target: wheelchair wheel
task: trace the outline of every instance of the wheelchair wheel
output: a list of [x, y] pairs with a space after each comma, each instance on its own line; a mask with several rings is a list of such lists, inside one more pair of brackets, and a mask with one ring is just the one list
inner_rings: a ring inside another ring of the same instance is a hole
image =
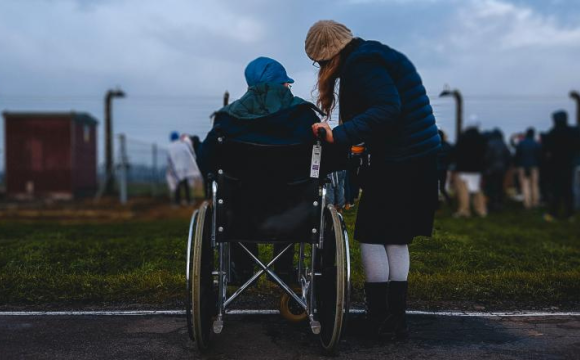
[[191, 310], [192, 302], [192, 285], [191, 278], [193, 270], [193, 260], [192, 262], [193, 253], [192, 249], [193, 243], [193, 239], [195, 232], [195, 226], [197, 222], [198, 210], [195, 210], [191, 218], [189, 229], [188, 241], [187, 245], [186, 266], [186, 285], [187, 295], [185, 301], [186, 308], [186, 312], [187, 328], [189, 336], [192, 341], [195, 341], [193, 331], [193, 325], [192, 308]]
[[211, 227], [212, 223], [211, 208], [206, 201], [201, 206], [195, 220], [193, 236], [193, 245], [191, 283], [191, 313], [192, 319], [193, 337], [200, 351], [204, 351], [209, 347], [212, 331], [212, 324], [214, 316], [217, 314], [217, 290], [213, 280], [214, 262], [214, 251], [211, 245]]
[[319, 251], [316, 272], [321, 274], [318, 278], [315, 292], [317, 305], [317, 312], [321, 327], [320, 338], [323, 348], [329, 353], [333, 354], [337, 352], [341, 336], [345, 327], [346, 317], [348, 313], [350, 289], [350, 265], [348, 255], [348, 241], [342, 219], [334, 207], [330, 205], [325, 209], [324, 224], [324, 241], [323, 248]]

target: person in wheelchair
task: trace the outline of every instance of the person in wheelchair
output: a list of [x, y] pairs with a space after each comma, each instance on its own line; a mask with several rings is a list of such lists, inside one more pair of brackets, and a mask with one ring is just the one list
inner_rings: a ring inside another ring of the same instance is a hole
[[[214, 125], [201, 146], [198, 162], [201, 170], [205, 177], [214, 169], [217, 140], [220, 136], [233, 140], [266, 145], [281, 145], [299, 143], [312, 143], [314, 138], [310, 126], [320, 121], [319, 116], [323, 114], [315, 105], [291, 94], [291, 85], [295, 81], [288, 76], [284, 67], [276, 60], [266, 57], [258, 57], [247, 65], [244, 76], [249, 89], [243, 96], [215, 113]], [[231, 284], [242, 284], [254, 274], [254, 265], [250, 258], [237, 247], [232, 247], [231, 252], [231, 267], [232, 275]], [[286, 251], [275, 265], [275, 271], [285, 282], [296, 283], [296, 276], [292, 263], [294, 256], [293, 251]], [[286, 244], [275, 243], [273, 252], [277, 254]], [[256, 255], [258, 246], [254, 243], [246, 244]]]
[[[188, 332], [202, 352], [210, 346], [212, 335], [221, 333], [228, 310], [236, 300], [263, 275], [284, 292], [280, 300], [280, 315], [293, 322], [307, 320], [313, 334], [318, 336], [325, 351], [335, 354], [339, 346], [349, 308], [350, 288], [350, 262], [347, 231], [342, 217], [331, 204], [326, 204], [326, 174], [346, 167], [348, 147], [324, 143], [324, 130], [315, 135], [311, 129], [322, 114], [315, 105], [293, 95], [289, 88], [293, 82], [281, 64], [271, 58], [259, 57], [248, 64], [244, 73], [249, 89], [240, 99], [216, 112], [213, 127], [202, 144], [198, 156], [199, 167], [206, 180], [208, 197], [192, 215], [188, 239], [186, 277], [188, 293], [186, 308]], [[273, 244], [275, 251], [271, 259], [266, 262], [263, 256], [256, 256], [257, 244]], [[239, 285], [232, 293], [228, 293], [228, 284]], [[294, 268], [294, 247], [299, 247]]]

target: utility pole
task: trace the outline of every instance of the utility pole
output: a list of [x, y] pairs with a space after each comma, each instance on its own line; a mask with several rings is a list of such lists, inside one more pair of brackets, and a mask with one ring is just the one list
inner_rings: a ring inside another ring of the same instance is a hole
[[463, 98], [459, 90], [455, 89], [456, 90], [450, 90], [447, 86], [439, 96], [442, 97], [449, 96], [453, 96], [455, 100], [456, 106], [456, 126], [455, 135], [456, 133], [455, 141], [458, 140], [462, 130], [463, 118]]
[[116, 97], [121, 98], [125, 97], [125, 93], [119, 89], [107, 91], [105, 98], [105, 167], [106, 173], [105, 182], [106, 180], [105, 189], [105, 194], [111, 195], [114, 191], [114, 178], [113, 149], [113, 141], [112, 118], [112, 99]]
[[571, 91], [570, 94], [569, 94], [572, 99], [575, 100], [577, 106], [576, 109], [576, 124], [579, 128], [580, 126], [580, 93], [576, 91]]
[[229, 103], [229, 99], [230, 95], [228, 91], [226, 89], [225, 95], [224, 93], [223, 104], [224, 107], [228, 105]]

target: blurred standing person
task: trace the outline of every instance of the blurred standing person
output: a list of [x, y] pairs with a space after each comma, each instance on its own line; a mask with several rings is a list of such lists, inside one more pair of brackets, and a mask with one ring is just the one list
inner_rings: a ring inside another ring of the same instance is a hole
[[326, 199], [326, 203], [334, 205], [338, 212], [342, 212], [342, 210], [345, 206], [346, 202], [345, 189], [346, 171], [342, 170], [340, 171], [333, 172], [328, 175], [330, 182], [327, 186]]
[[451, 204], [451, 199], [447, 191], [446, 187], [450, 163], [451, 159], [451, 155], [453, 148], [451, 144], [447, 141], [447, 137], [445, 133], [441, 130], [439, 130], [439, 134], [441, 139], [441, 147], [437, 157], [438, 180], [439, 182], [439, 192], [444, 198], [447, 205]]
[[197, 154], [200, 152], [201, 144], [200, 138], [196, 135], [192, 136], [190, 138], [194, 152], [197, 160]]
[[170, 191], [173, 193], [175, 205], [181, 205], [181, 193], [183, 189], [187, 204], [191, 204], [190, 188], [196, 180], [202, 177], [194, 157], [191, 146], [180, 139], [180, 135], [176, 132], [172, 132], [170, 136], [171, 142], [168, 147], [168, 160], [167, 173], [166, 177]]
[[573, 178], [574, 162], [575, 156], [580, 146], [580, 139], [577, 130], [567, 124], [568, 117], [566, 111], [558, 111], [552, 114], [554, 125], [545, 137], [544, 147], [546, 159], [550, 164], [551, 176], [551, 198], [549, 206], [549, 211], [544, 217], [546, 221], [552, 221], [558, 217], [560, 208], [563, 204], [564, 210], [564, 217], [571, 220], [574, 212], [573, 195]]
[[453, 151], [453, 160], [455, 167], [454, 182], [458, 200], [458, 211], [453, 215], [456, 217], [471, 217], [471, 199], [473, 196], [473, 206], [476, 213], [483, 218], [487, 215], [485, 199], [482, 189], [482, 176], [485, 166], [486, 140], [475, 125], [467, 128], [459, 137]]
[[[574, 180], [573, 187], [575, 202], [574, 200], [574, 204], [576, 211], [580, 210], [580, 149], [577, 149], [576, 154], [574, 161]], [[580, 124], [575, 127], [578, 141], [580, 141]]]
[[504, 140], [503, 133], [498, 129], [494, 129], [491, 133], [487, 144], [485, 156], [485, 168], [487, 195], [489, 200], [488, 207], [490, 211], [497, 211], [502, 209], [505, 195], [504, 185], [505, 181], [505, 177], [511, 162], [511, 153], [507, 145]]
[[405, 338], [408, 334], [406, 318], [407, 280], [410, 262], [408, 246], [416, 236], [431, 236], [435, 211], [437, 206], [437, 170], [436, 155], [441, 145], [430, 101], [417, 70], [405, 55], [379, 42], [355, 38], [347, 27], [334, 21], [319, 21], [309, 29], [305, 43], [305, 52], [319, 67], [317, 87], [319, 107], [330, 117], [337, 102], [335, 90], [340, 80], [338, 99], [342, 124], [331, 130], [327, 123], [314, 124], [312, 129], [315, 134], [321, 126], [327, 130], [327, 142], [352, 146], [364, 143], [371, 159], [360, 178], [363, 191], [359, 205], [355, 228], [355, 239], [361, 243], [361, 253], [365, 276], [365, 291], [368, 310], [368, 329], [374, 337], [382, 334]]
[[360, 185], [359, 176], [361, 171], [366, 165], [365, 159], [368, 159], [368, 154], [366, 154], [364, 144], [359, 144], [361, 145], [351, 147], [349, 158], [349, 164], [346, 175], [345, 184], [346, 208], [347, 210], [355, 206], [355, 201], [359, 198], [361, 189]]
[[[197, 167], [199, 173], [199, 165], [197, 161], [197, 153], [199, 152], [199, 148], [200, 142], [199, 137], [195, 136], [190, 136], [187, 134], [181, 134], [180, 141], [186, 144], [190, 150], [193, 156], [195, 163], [195, 167]], [[204, 193], [204, 181], [200, 171], [200, 175], [196, 175], [195, 177], [190, 177], [188, 180], [191, 189], [192, 186], [194, 191], [194, 199], [196, 196], [195, 194]]]
[[574, 172], [574, 192], [575, 204], [575, 208], [577, 211], [580, 210], [580, 155], [576, 157], [575, 165], [576, 164]]
[[180, 138], [180, 141], [186, 144], [194, 157], [195, 158], [196, 156], [193, 145], [193, 143], [190, 136], [186, 134], [181, 134], [179, 140]]
[[[326, 204], [331, 204], [341, 213], [346, 204], [346, 196], [347, 192], [346, 185], [346, 171], [340, 170], [328, 174], [329, 182], [326, 188]], [[331, 129], [335, 127], [340, 124], [340, 120], [328, 119], [327, 122]]]
[[348, 210], [354, 206], [359, 190], [358, 186], [354, 180], [353, 175], [350, 168], [344, 173], [346, 174], [344, 183], [345, 203], [345, 210]]
[[529, 128], [526, 132], [526, 136], [516, 146], [516, 153], [515, 160], [518, 173], [518, 177], [524, 200], [524, 207], [527, 209], [535, 208], [539, 206], [540, 195], [539, 186], [539, 170], [541, 158], [541, 146], [535, 139], [535, 131], [533, 128]]
[[547, 132], [539, 134], [539, 142], [541, 146], [541, 154], [539, 172], [540, 203], [539, 204], [548, 206], [551, 202], [552, 196], [552, 183], [553, 171], [551, 167], [552, 165], [548, 160], [548, 156], [545, 145], [547, 140]]

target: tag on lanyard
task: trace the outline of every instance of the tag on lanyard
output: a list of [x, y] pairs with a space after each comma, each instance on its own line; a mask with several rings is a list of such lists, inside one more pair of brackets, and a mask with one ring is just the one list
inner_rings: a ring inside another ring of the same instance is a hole
[[317, 144], [313, 146], [311, 165], [310, 177], [313, 178], [319, 178], [320, 166], [321, 158], [322, 146]]

